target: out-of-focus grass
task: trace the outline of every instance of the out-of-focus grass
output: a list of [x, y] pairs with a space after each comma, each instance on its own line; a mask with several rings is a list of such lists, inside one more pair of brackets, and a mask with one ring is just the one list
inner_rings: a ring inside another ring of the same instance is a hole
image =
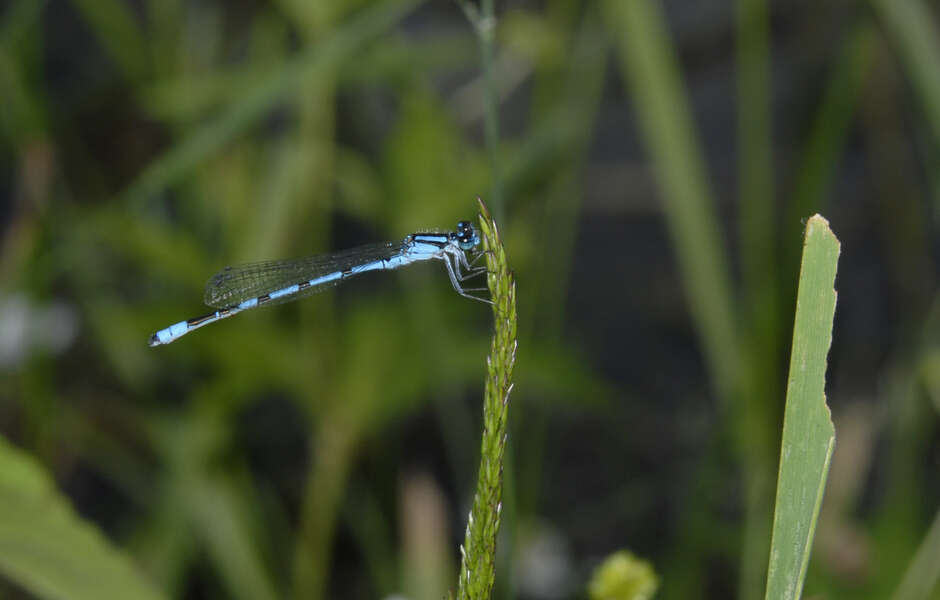
[[918, 94], [921, 105], [932, 127], [935, 140], [940, 140], [940, 74], [935, 67], [940, 59], [940, 37], [932, 14], [927, 4], [919, 0], [872, 0], [872, 4], [876, 10], [891, 38], [892, 43], [897, 47], [899, 55]]
[[[826, 192], [832, 181], [839, 157], [843, 151], [865, 77], [871, 68], [876, 39], [872, 23], [863, 21], [855, 26], [842, 47], [842, 51], [826, 84], [824, 95], [813, 117], [811, 130], [806, 144], [800, 153], [799, 166], [791, 194], [792, 200], [786, 212], [789, 221], [793, 222], [826, 208], [828, 196]], [[798, 245], [792, 243], [787, 261], [795, 273], [798, 268]]]
[[15, 145], [24, 145], [40, 137], [46, 125], [42, 109], [43, 99], [41, 92], [35, 86], [34, 74], [30, 70], [36, 59], [36, 41], [29, 36], [36, 28], [44, 3], [19, 0], [10, 5], [0, 17], [0, 97], [5, 108], [0, 113], [0, 132]]
[[671, 42], [660, 9], [653, 3], [643, 1], [624, 3], [606, 2], [608, 25], [623, 32], [616, 36], [623, 71], [637, 105], [638, 119], [651, 155], [658, 180], [663, 189], [663, 208], [670, 226], [692, 313], [700, 330], [715, 385], [722, 400], [731, 403], [738, 389], [741, 358], [738, 353], [731, 298], [730, 274], [714, 212], [714, 203]]
[[[774, 405], [781, 386], [776, 382], [779, 323], [783, 322], [775, 297], [775, 276], [771, 271], [775, 253], [769, 142], [767, 38], [766, 7], [759, 2], [743, 1], [738, 4], [738, 74], [739, 106], [740, 204], [742, 269], [748, 310], [742, 312], [732, 300], [729, 281], [729, 263], [722, 250], [713, 215], [714, 208], [692, 122], [679, 81], [677, 64], [659, 12], [650, 2], [608, 3], [607, 10], [619, 47], [624, 76], [631, 88], [640, 124], [662, 187], [665, 213], [670, 224], [689, 303], [719, 396], [724, 399], [734, 419], [733, 432], [745, 474], [745, 522], [739, 594], [745, 598], [759, 597], [763, 573], [762, 557], [767, 546], [766, 516], [769, 505], [768, 455], [776, 438]], [[869, 63], [872, 39], [866, 22], [849, 39], [820, 112], [809, 155], [801, 172], [795, 206], [804, 208], [817, 201], [838, 158], [860, 82]], [[925, 14], [924, 23], [911, 33], [919, 49], [911, 68], [920, 70], [922, 97], [928, 108], [936, 104], [931, 99], [929, 80], [922, 68], [932, 42]], [[676, 560], [679, 575], [665, 591], [681, 597], [692, 592], [690, 587], [681, 592], [683, 582], [696, 581], [688, 555]], [[689, 532], [705, 529], [692, 518], [684, 529]], [[782, 256], [786, 256], [793, 243], [786, 244]], [[732, 313], [746, 317], [732, 320]]]
[[468, 0], [457, 0], [477, 35], [480, 47], [482, 75], [484, 82], [484, 128], [485, 140], [490, 169], [492, 209], [497, 221], [503, 221], [505, 215], [501, 153], [499, 148], [500, 142], [495, 66], [496, 17], [494, 9], [494, 0], [480, 0], [479, 7]]
[[[631, 87], [637, 106], [638, 118], [663, 194], [663, 209], [672, 234], [687, 299], [709, 366], [711, 379], [727, 416], [735, 422], [731, 429], [738, 437], [738, 451], [745, 466], [747, 509], [745, 532], [757, 531], [758, 541], [748, 534], [745, 539], [741, 580], [744, 584], [741, 597], [757, 597], [763, 568], [755, 559], [766, 544], [765, 525], [768, 509], [766, 443], [765, 431], [758, 427], [754, 415], [767, 399], [755, 396], [753, 365], [756, 357], [742, 350], [741, 332], [735, 324], [735, 312], [730, 281], [730, 268], [715, 215], [714, 201], [707, 179], [704, 162], [681, 81], [674, 49], [669, 39], [660, 9], [654, 3], [642, 1], [625, 3], [612, 0], [606, 4], [610, 26], [616, 31], [624, 77]], [[697, 544], [708, 543], [700, 539], [682, 544], [675, 561], [677, 587], [692, 584], [700, 575], [692, 575], [697, 564], [687, 556]], [[686, 535], [693, 536], [702, 528], [692, 523], [705, 519], [708, 510], [701, 505], [687, 513]], [[767, 187], [758, 176], [746, 193], [755, 193], [757, 187]], [[766, 203], [767, 198], [744, 198], [745, 202]], [[677, 596], [695, 593], [689, 588]], [[761, 254], [761, 247], [752, 249]]]
[[131, 83], [138, 83], [146, 77], [149, 69], [146, 42], [130, 6], [120, 0], [73, 0], [72, 4], [94, 31], [96, 39], [102, 42], [109, 56], [118, 67], [124, 77]]
[[940, 512], [938, 512], [910, 564], [898, 588], [892, 596], [892, 600], [912, 600], [930, 597], [931, 592], [935, 590], [940, 580], [940, 561], [935, 560], [940, 554]]
[[762, 559], [768, 549], [768, 494], [771, 484], [767, 475], [778, 415], [773, 399], [779, 396], [781, 338], [780, 333], [779, 273], [774, 267], [777, 261], [778, 233], [774, 226], [776, 214], [773, 156], [772, 105], [769, 3], [764, 0], [736, 0], [736, 25], [737, 139], [739, 194], [738, 198], [742, 299], [743, 306], [739, 309], [738, 330], [742, 351], [751, 358], [741, 365], [753, 372], [743, 374], [742, 422], [736, 426], [745, 465], [745, 527], [742, 545], [738, 593], [740, 598], [758, 598], [763, 585], [765, 572]]
[[221, 116], [187, 134], [186, 139], [171, 149], [161, 158], [152, 162], [123, 195], [128, 202], [144, 202], [148, 196], [159, 192], [182, 176], [197, 163], [268, 114], [278, 102], [282, 102], [303, 86], [310, 85], [339, 68], [345, 58], [367, 41], [395, 24], [416, 4], [418, 0], [407, 0], [379, 4], [347, 25], [338, 28], [326, 41], [312, 45], [298, 56], [276, 68], [261, 81], [233, 98]]

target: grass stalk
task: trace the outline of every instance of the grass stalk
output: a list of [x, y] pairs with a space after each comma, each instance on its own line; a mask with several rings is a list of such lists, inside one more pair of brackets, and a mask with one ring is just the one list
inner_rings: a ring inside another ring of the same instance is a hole
[[517, 344], [516, 294], [513, 276], [508, 267], [505, 253], [495, 222], [481, 199], [479, 223], [486, 255], [487, 281], [492, 300], [495, 325], [490, 354], [487, 360], [487, 375], [485, 383], [483, 413], [483, 433], [478, 481], [461, 551], [462, 559], [459, 573], [457, 598], [461, 600], [484, 600], [490, 597], [495, 578], [495, 552], [501, 514], [503, 459], [507, 436], [507, 418]]

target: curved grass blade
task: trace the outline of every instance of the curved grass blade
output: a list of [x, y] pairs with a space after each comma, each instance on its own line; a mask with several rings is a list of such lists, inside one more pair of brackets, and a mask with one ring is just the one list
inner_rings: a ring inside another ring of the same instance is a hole
[[39, 598], [79, 600], [124, 600], [130, 598], [145, 600], [158, 600], [164, 597], [136, 570], [129, 558], [110, 544], [100, 531], [77, 515], [66, 498], [57, 491], [51, 477], [35, 460], [0, 437], [0, 575]]

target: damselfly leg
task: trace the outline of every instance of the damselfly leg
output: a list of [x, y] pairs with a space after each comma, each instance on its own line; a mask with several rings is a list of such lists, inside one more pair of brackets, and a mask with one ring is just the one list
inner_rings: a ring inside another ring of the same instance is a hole
[[[464, 288], [460, 282], [478, 273], [470, 273], [465, 278], [460, 271], [461, 262], [466, 262], [466, 257], [463, 255], [456, 256], [448, 254], [443, 257], [443, 261], [445, 265], [454, 290], [461, 296], [490, 304], [493, 304], [492, 300], [474, 295], [468, 292], [483, 291], [487, 291], [487, 288]], [[459, 278], [458, 273], [461, 273]]]

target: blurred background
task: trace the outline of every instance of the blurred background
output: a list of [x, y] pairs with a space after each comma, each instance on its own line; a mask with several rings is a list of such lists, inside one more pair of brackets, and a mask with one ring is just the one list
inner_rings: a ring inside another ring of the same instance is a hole
[[[204, 312], [204, 281], [225, 264], [316, 254], [475, 219], [477, 195], [487, 200], [497, 219], [517, 281], [520, 341], [511, 415], [495, 598], [583, 598], [593, 568], [623, 548], [650, 562], [660, 578], [659, 598], [763, 598], [799, 258], [806, 217], [821, 212], [843, 244], [827, 390], [838, 439], [804, 593], [812, 598], [889, 598], [911, 576], [927, 598], [940, 598], [932, 580], [910, 572], [915, 554], [940, 565], [938, 542], [926, 542], [929, 527], [940, 528], [940, 295], [940, 48], [937, 5], [924, 0], [804, 1], [505, 0], [494, 3], [496, 20], [472, 24], [459, 4], [450, 1], [154, 0], [5, 0], [0, 7], [0, 429], [10, 452], [30, 457], [74, 507], [169, 598], [437, 598], [456, 586], [456, 570], [478, 465], [483, 377], [492, 323], [488, 307], [456, 296], [440, 263], [365, 276], [301, 302], [245, 313], [155, 349], [146, 345], [155, 330]], [[0, 577], [2, 596], [31, 599], [35, 591], [8, 571]], [[495, 36], [487, 85], [478, 33]]]

